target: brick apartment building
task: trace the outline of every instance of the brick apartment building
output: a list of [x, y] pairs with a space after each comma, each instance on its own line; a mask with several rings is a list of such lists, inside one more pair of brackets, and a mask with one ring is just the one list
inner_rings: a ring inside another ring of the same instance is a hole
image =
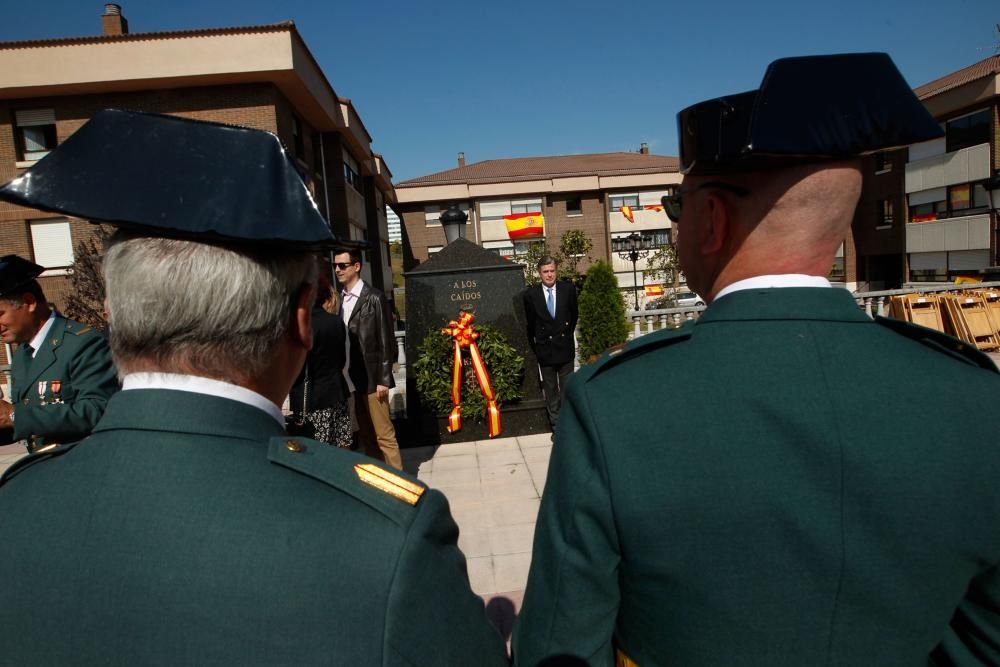
[[910, 146], [905, 171], [905, 193], [909, 210], [905, 230], [905, 249], [910, 281], [952, 281], [961, 276], [999, 280], [997, 206], [1000, 202], [1000, 190], [995, 191], [992, 207], [985, 185], [1000, 169], [1000, 55], [995, 55], [917, 88], [915, 92], [935, 118], [940, 121], [946, 134], [943, 138]]
[[[466, 164], [463, 154], [459, 154], [457, 168], [397, 183], [396, 189], [403, 226], [403, 241], [409, 269], [440, 249], [445, 242], [438, 216], [453, 203], [469, 215], [466, 238], [513, 260], [526, 254], [532, 241], [510, 241], [503, 216], [512, 214], [542, 212], [545, 222], [544, 240], [551, 251], [558, 248], [563, 233], [576, 228], [584, 232], [593, 240], [592, 258], [612, 262], [621, 288], [627, 291], [630, 303], [633, 284], [632, 264], [611, 251], [612, 239], [640, 232], [652, 246], [670, 243], [671, 223], [663, 211], [642, 209], [647, 205], [656, 205], [680, 183], [677, 158], [650, 154], [645, 143], [638, 153], [617, 153], [502, 159]], [[657, 281], [643, 275], [645, 260], [639, 260], [637, 281], [640, 289]], [[634, 222], [627, 221], [621, 207], [632, 206]], [[578, 268], [586, 270], [585, 260]]]
[[[396, 204], [391, 173], [383, 158], [371, 149], [372, 138], [350, 100], [338, 96], [309, 51], [293, 23], [171, 32], [131, 33], [119, 6], [108, 4], [101, 18], [101, 35], [45, 40], [0, 43], [0, 183], [14, 178], [72, 134], [98, 110], [111, 107], [161, 113], [256, 128], [275, 133], [293, 155], [316, 202], [337, 237], [370, 242], [364, 278], [380, 288], [391, 288], [386, 206]], [[92, 224], [0, 202], [0, 254], [16, 253], [48, 268], [40, 280], [48, 298], [62, 307], [69, 288], [68, 274], [77, 244], [94, 232]]]

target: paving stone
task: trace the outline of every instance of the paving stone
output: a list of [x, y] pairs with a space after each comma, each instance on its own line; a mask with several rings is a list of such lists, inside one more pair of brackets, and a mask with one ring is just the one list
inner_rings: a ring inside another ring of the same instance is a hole
[[551, 454], [551, 447], [536, 447], [522, 450], [522, 456], [526, 462], [548, 462]]
[[434, 454], [435, 459], [447, 457], [475, 454], [476, 450], [476, 442], [464, 442], [438, 446]]
[[487, 468], [504, 465], [519, 463], [524, 463], [524, 458], [520, 449], [516, 448], [499, 451], [478, 452], [478, 459], [480, 468]]
[[513, 483], [525, 481], [530, 481], [531, 477], [528, 469], [524, 463], [509, 465], [500, 465], [488, 467], [484, 466], [480, 467], [480, 479], [483, 484], [502, 483]]
[[434, 471], [431, 478], [434, 486], [446, 486], [479, 483], [480, 479], [479, 470], [474, 467], [464, 469], [452, 470]]
[[518, 436], [517, 439], [522, 449], [542, 447], [551, 447], [551, 433], [541, 433], [539, 434], [535, 434], [523, 436]]
[[514, 554], [493, 556], [493, 572], [495, 589], [502, 589], [507, 591], [524, 590], [527, 582], [531, 559], [531, 553], [518, 553]]
[[453, 510], [456, 508], [482, 502], [483, 498], [481, 489], [481, 485], [477, 482], [473, 484], [464, 484], [433, 486], [439, 491], [444, 494]]
[[528, 480], [512, 483], [493, 483], [481, 485], [482, 498], [487, 501], [514, 498], [538, 498], [539, 496], [534, 483]]
[[482, 511], [485, 516], [486, 526], [506, 526], [532, 523], [536, 522], [540, 502], [539, 498], [514, 498], [485, 502], [483, 504]]
[[512, 450], [520, 450], [516, 438], [500, 438], [492, 440], [476, 441], [475, 445], [477, 453], [505, 451]]
[[458, 545], [467, 559], [484, 557], [492, 555], [491, 533], [487, 530], [471, 531], [463, 531], [459, 534]]
[[488, 533], [491, 552], [493, 556], [521, 553], [527, 553], [531, 552], [535, 524], [522, 524], [490, 528]]
[[467, 558], [467, 569], [469, 576], [470, 586], [475, 593], [479, 595], [491, 594], [495, 592], [496, 588], [492, 556], [484, 556], [486, 557]]
[[451, 470], [476, 469], [480, 466], [477, 457], [474, 452], [470, 454], [446, 457], [435, 460], [433, 469], [436, 473]]

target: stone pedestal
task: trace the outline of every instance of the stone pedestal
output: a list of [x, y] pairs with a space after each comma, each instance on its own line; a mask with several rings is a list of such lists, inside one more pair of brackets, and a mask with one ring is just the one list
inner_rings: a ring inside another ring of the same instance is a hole
[[520, 402], [501, 404], [502, 437], [547, 432], [549, 428], [538, 380], [537, 363], [527, 344], [525, 320], [521, 295], [525, 287], [522, 266], [464, 239], [458, 239], [415, 269], [406, 273], [406, 298], [407, 420], [397, 425], [397, 437], [403, 447], [488, 439], [486, 424], [464, 418], [462, 430], [452, 434], [447, 432], [446, 415], [423, 403], [416, 387], [413, 366], [418, 357], [420, 345], [428, 332], [444, 327], [463, 310], [475, 314], [475, 324], [489, 324], [503, 332], [511, 345], [525, 356], [525, 371]]

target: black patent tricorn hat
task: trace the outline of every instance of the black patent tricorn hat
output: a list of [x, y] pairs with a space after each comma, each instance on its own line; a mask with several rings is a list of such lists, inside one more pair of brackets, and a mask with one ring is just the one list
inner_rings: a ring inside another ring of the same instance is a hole
[[758, 90], [708, 100], [683, 109], [678, 115], [681, 171], [686, 174], [715, 174], [755, 170], [796, 163], [849, 158], [944, 136], [941, 128], [911, 90], [887, 53], [861, 53], [779, 59], [770, 64]]
[[12, 254], [0, 257], [0, 296], [9, 294], [27, 285], [41, 274], [45, 268], [19, 256]]
[[0, 198], [21, 205], [115, 225], [139, 233], [224, 243], [273, 244], [290, 247], [317, 247], [332, 244], [334, 236], [277, 136], [263, 131], [169, 116], [118, 110], [105, 110], [98, 113], [46, 157], [0, 189]]

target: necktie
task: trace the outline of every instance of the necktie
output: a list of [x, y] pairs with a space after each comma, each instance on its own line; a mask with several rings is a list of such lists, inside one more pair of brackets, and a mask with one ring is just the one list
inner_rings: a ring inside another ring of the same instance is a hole
[[554, 320], [555, 317], [554, 290], [553, 288], [547, 288], [547, 308], [550, 315]]

